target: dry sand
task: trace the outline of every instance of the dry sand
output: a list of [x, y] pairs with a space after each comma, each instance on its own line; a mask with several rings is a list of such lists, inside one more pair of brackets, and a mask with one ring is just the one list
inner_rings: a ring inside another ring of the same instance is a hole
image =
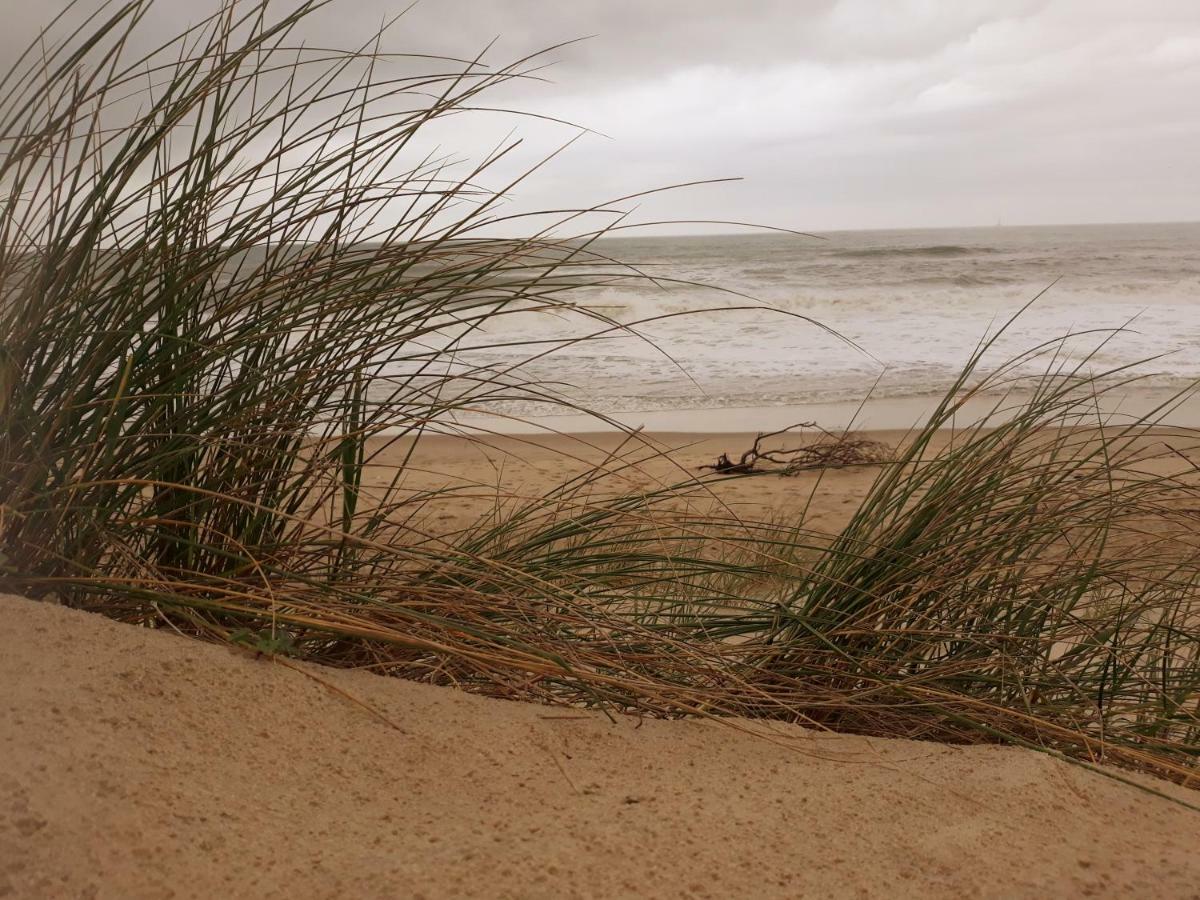
[[[552, 488], [602, 462], [616, 474], [606, 479], [600, 493], [649, 491], [707, 474], [698, 467], [713, 463], [723, 451], [735, 459], [754, 442], [755, 434], [729, 433], [666, 432], [632, 438], [614, 433], [595, 433], [491, 437], [485, 442], [446, 436], [424, 437], [408, 462], [403, 486], [416, 492], [449, 484], [462, 486], [462, 495], [441, 497], [430, 504], [425, 525], [430, 532], [452, 531], [466, 525], [495, 507], [497, 490], [518, 502], [545, 496]], [[830, 530], [842, 526], [865, 496], [878, 473], [878, 466], [863, 466], [803, 473], [796, 477], [723, 478], [695, 496], [695, 502], [720, 505], [727, 512], [748, 518], [791, 517], [804, 508], [809, 527]], [[397, 464], [406, 456], [408, 444], [396, 441], [376, 453], [364, 481], [377, 487], [389, 481]], [[896, 446], [906, 437], [904, 431], [856, 432], [855, 437]], [[818, 440], [821, 435], [810, 432], [777, 439], [766, 446], [793, 446]], [[935, 438], [935, 445], [953, 438], [948, 431]], [[656, 454], [669, 450], [670, 458]]]
[[[241, 651], [195, 642], [44, 604], [4, 596], [0, 601], [0, 895], [20, 898], [249, 897], [991, 897], [1048, 896], [1200, 897], [1200, 812], [1038, 753], [998, 747], [957, 748], [925, 743], [823, 735], [779, 726], [772, 741], [718, 722], [641, 721], [496, 700], [354, 672], [286, 667]], [[1200, 794], [1156, 782], [1158, 790], [1197, 804]]]
[[[996, 747], [954, 748], [935, 744], [842, 737], [778, 726], [769, 740], [727, 724], [633, 720], [494, 700], [353, 672], [311, 669], [322, 680], [244, 653], [13, 598], [0, 600], [0, 760], [0, 897], [446, 897], [1151, 896], [1200, 898], [1200, 812], [1037, 753]], [[455, 531], [495, 505], [495, 490], [534, 498], [618, 449], [617, 435], [498, 437], [490, 449], [451, 438], [426, 439], [409, 462], [404, 488], [476, 485], [428, 506], [423, 523], [432, 533]], [[850, 517], [878, 472], [871, 466], [796, 477], [723, 480], [708, 499], [742, 515], [793, 518], [804, 509], [809, 526], [834, 529]], [[669, 433], [654, 436], [655, 445], [676, 448], [675, 464], [659, 458], [620, 473], [609, 489], [642, 490], [684, 478], [724, 450], [736, 456], [754, 436]], [[405, 447], [400, 443], [378, 457], [367, 482], [388, 480]], [[1200, 807], [1200, 793], [1155, 783], [1155, 788]], [[351, 694], [399, 726], [399, 732], [330, 686]], [[901, 433], [867, 435], [894, 445]]]
[[[427, 436], [408, 457], [409, 444], [400, 440], [376, 447], [363, 482], [369, 487], [390, 483], [400, 462], [406, 465], [402, 487], [417, 492], [452, 485], [460, 486], [459, 494], [441, 495], [429, 503], [419, 526], [429, 534], [443, 534], [468, 526], [496, 507], [498, 493], [518, 502], [543, 497], [556, 486], [600, 463], [616, 474], [605, 479], [598, 493], [649, 491], [707, 474], [699, 468], [726, 452], [733, 460], [754, 443], [754, 433], [662, 432], [633, 438], [614, 432], [490, 437], [486, 442], [447, 436]], [[802, 517], [807, 529], [828, 532], [839, 531], [861, 504], [879, 473], [879, 466], [867, 465], [802, 472], [794, 477], [735, 477], [718, 479], [692, 494], [694, 506], [755, 520], [774, 519], [795, 525]], [[1200, 464], [1200, 447], [1195, 434], [1162, 429], [1136, 440], [1135, 446], [1158, 458], [1140, 465], [1143, 471], [1194, 478]], [[895, 448], [912, 436], [908, 431], [857, 431], [851, 436]], [[812, 430], [771, 439], [764, 447], [796, 446], [819, 440], [822, 435]], [[929, 452], [936, 452], [950, 442], [964, 440], [963, 434], [942, 430], [931, 439]], [[670, 451], [669, 459], [658, 451]]]

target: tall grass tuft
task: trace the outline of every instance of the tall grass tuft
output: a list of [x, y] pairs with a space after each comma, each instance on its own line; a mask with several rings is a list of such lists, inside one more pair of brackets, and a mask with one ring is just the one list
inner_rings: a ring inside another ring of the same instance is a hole
[[524, 380], [518, 359], [551, 349], [535, 342], [497, 365], [490, 325], [530, 309], [580, 316], [577, 288], [639, 274], [613, 268], [593, 244], [596, 233], [554, 236], [587, 209], [527, 220], [528, 238], [495, 238], [520, 226], [500, 205], [512, 183], [484, 187], [511, 144], [461, 172], [421, 148], [428, 127], [475, 106], [481, 93], [535, 72], [536, 59], [492, 71], [478, 62], [384, 55], [377, 40], [354, 52], [296, 50], [293, 33], [318, 2], [273, 19], [265, 2], [233, 3], [146, 54], [133, 50], [151, 0], [104, 4], [79, 30], [52, 28], [3, 79], [0, 108], [0, 586], [135, 622], [350, 666], [503, 695], [664, 715], [744, 715], [866, 733], [963, 741], [1004, 740], [1193, 782], [1200, 745], [1200, 562], [1195, 535], [1200, 506], [1190, 434], [1159, 429], [1156, 416], [1104, 423], [1095, 402], [1111, 383], [1059, 366], [985, 420], [938, 440], [972, 396], [1004, 396], [1013, 368], [978, 379], [979, 354], [925, 426], [911, 434], [844, 531], [828, 536], [797, 522], [749, 522], [688, 500], [705, 497], [711, 481], [685, 475], [652, 491], [621, 492], [622, 474], [658, 454], [634, 436], [613, 460], [538, 499], [517, 501], [453, 536], [425, 531], [423, 509], [458, 489], [406, 490], [404, 458], [381, 483], [366, 474], [457, 412], [501, 399], [561, 401], [551, 388]]
[[537, 233], [517, 241], [486, 236], [509, 219], [498, 204], [511, 184], [481, 187], [510, 144], [461, 171], [415, 146], [426, 128], [469, 108], [480, 94], [534, 69], [530, 59], [493, 72], [478, 62], [395, 58], [372, 48], [350, 52], [295, 50], [293, 32], [322, 3], [308, 2], [273, 20], [265, 3], [233, 3], [148, 54], [132, 53], [151, 2], [106, 3], [83, 28], [56, 41], [52, 30], [7, 74], [1, 111], [3, 209], [1, 255], [0, 492], [5, 511], [4, 552], [25, 589], [94, 603], [98, 591], [157, 596], [169, 582], [215, 596], [277, 588], [280, 580], [325, 585], [362, 570], [376, 540], [393, 547], [400, 538], [390, 492], [365, 503], [360, 482], [370, 437], [416, 435], [452, 411], [497, 398], [538, 398], [546, 390], [479, 356], [490, 341], [484, 325], [516, 311], [576, 311], [565, 294], [597, 265], [586, 244]]
[[[1004, 389], [1018, 361], [966, 388], [978, 357], [929, 420], [906, 444], [901, 458], [881, 474], [860, 509], [806, 573], [782, 589], [778, 614], [765, 627], [771, 649], [756, 661], [764, 688], [826, 693], [833, 700], [809, 705], [806, 716], [836, 729], [942, 737], [991, 735], [1099, 762], [1118, 762], [1191, 781], [1200, 750], [1200, 528], [1195, 433], [1159, 424], [1181, 396], [1144, 417], [1101, 415], [1105, 395], [1126, 389], [1132, 380], [1117, 372], [1086, 374], [1086, 364], [1060, 365], [1031, 382], [1029, 395], [1016, 399]], [[963, 405], [993, 390], [999, 397], [991, 414], [958, 430], [946, 445], [932, 450], [938, 431], [950, 428]]]

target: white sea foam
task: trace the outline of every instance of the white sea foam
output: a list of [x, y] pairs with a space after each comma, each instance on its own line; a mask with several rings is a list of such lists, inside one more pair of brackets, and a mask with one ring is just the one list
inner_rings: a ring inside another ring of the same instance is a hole
[[[579, 302], [627, 324], [684, 312], [691, 313], [633, 326], [638, 335], [613, 332], [599, 340], [569, 345], [525, 366], [527, 379], [557, 388], [569, 398], [604, 412], [801, 405], [858, 399], [873, 390], [875, 397], [918, 397], [944, 391], [981, 340], [1041, 291], [1046, 293], [1006, 331], [986, 360], [996, 365], [1041, 343], [1073, 332], [1092, 331], [1057, 349], [1061, 358], [1078, 359], [1090, 352], [1094, 371], [1160, 358], [1139, 367], [1148, 388], [1176, 388], [1200, 378], [1200, 224], [922, 230], [833, 233], [820, 240], [778, 235], [628, 239], [603, 242], [599, 249], [661, 279], [658, 285], [638, 280], [579, 292]], [[490, 324], [480, 344], [501, 340], [556, 341], [601, 327], [539, 313], [523, 313]], [[529, 346], [480, 351], [471, 362], [514, 363], [531, 354]], [[509, 402], [504, 411], [520, 415], [550, 411], [543, 405]], [[760, 305], [754, 310], [700, 311], [730, 305]], [[1106, 342], [1103, 330], [1125, 328]], [[1049, 365], [1044, 357], [1030, 368]]]

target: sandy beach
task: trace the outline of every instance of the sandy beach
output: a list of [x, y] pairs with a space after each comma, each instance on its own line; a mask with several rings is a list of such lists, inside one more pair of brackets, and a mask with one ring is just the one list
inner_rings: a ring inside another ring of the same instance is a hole
[[[1029, 750], [852, 737], [747, 721], [661, 721], [495, 700], [369, 674], [275, 661], [10, 596], [0, 601], [1, 677], [10, 687], [0, 720], [7, 811], [0, 832], [0, 896], [29, 897], [342, 897], [798, 897], [1200, 896], [1200, 811], [1196, 791], [1112, 769], [1115, 778]], [[630, 448], [614, 433], [495, 438], [486, 445], [449, 436], [424, 439], [408, 461], [406, 490], [454, 482], [475, 486], [426, 510], [424, 526], [450, 535], [497, 505], [496, 483], [506, 496], [539, 497], [578, 472], [607, 461], [623, 489], [642, 490], [689, 477], [723, 451], [736, 456], [755, 435], [666, 433], [646, 437], [647, 445], [676, 451], [625, 470], [611, 462]], [[724, 478], [699, 500], [751, 517], [800, 517], [817, 529], [836, 529], [857, 507], [880, 469], [863, 465], [784, 477]], [[367, 484], [387, 478], [410, 449], [401, 441], [375, 456]], [[894, 447], [904, 432], [859, 434]], [[935, 447], [957, 438], [948, 431], [937, 434]]]
[[[690, 493], [690, 502], [701, 509], [753, 520], [800, 521], [817, 533], [840, 531], [860, 505], [880, 471], [879, 465], [867, 464], [803, 471], [784, 477], [771, 474], [714, 478], [708, 467], [723, 453], [735, 460], [756, 441], [756, 432], [689, 431], [627, 434], [607, 432], [475, 436], [471, 439], [442, 435], [425, 436], [412, 451], [411, 441], [375, 441], [369, 450], [364, 485], [377, 491], [392, 480], [402, 462], [405, 466], [402, 486], [414, 494], [448, 485], [458, 486], [460, 493], [437, 496], [422, 514], [421, 527], [429, 534], [453, 533], [499, 508], [543, 498], [550, 490], [598, 466], [610, 471], [597, 489], [598, 494], [649, 492], [666, 486], [704, 478], [705, 486]], [[1146, 471], [1161, 474], [1190, 473], [1200, 458], [1196, 435], [1186, 430], [1161, 429], [1130, 444], [1156, 457], [1144, 465]], [[856, 430], [847, 436], [894, 450], [912, 439], [912, 430]], [[764, 440], [763, 448], [798, 447], [826, 439], [818, 430], [802, 429]], [[943, 429], [933, 434], [928, 446], [930, 455], [965, 437], [966, 432]]]
[[[439, 497], [428, 509], [427, 526], [430, 532], [451, 531], [466, 526], [495, 507], [498, 496], [517, 503], [544, 497], [550, 490], [599, 465], [612, 472], [597, 489], [601, 492], [644, 492], [705, 477], [708, 487], [693, 494], [693, 502], [748, 518], [791, 518], [804, 509], [806, 522], [815, 529], [832, 530], [843, 524], [867, 492], [880, 468], [870, 465], [802, 472], [790, 477], [750, 477], [706, 478], [713, 473], [701, 467], [713, 464], [723, 452], [735, 460], [755, 442], [755, 433], [667, 432], [630, 436], [614, 432], [586, 432], [575, 434], [495, 435], [483, 441], [436, 435], [423, 438], [409, 460], [409, 442], [377, 443], [364, 481], [376, 487], [391, 479], [399, 462], [408, 458], [403, 485], [415, 492], [447, 485], [460, 485], [464, 495]], [[895, 448], [909, 433], [891, 430], [853, 433], [855, 438]], [[797, 446], [822, 439], [821, 435], [810, 430], [772, 439], [763, 446]], [[936, 437], [935, 448], [953, 438], [949, 431]]]
[[1200, 814], [1169, 799], [1196, 804], [1195, 792], [1119, 772], [1157, 795], [1035, 752], [994, 746], [959, 748], [921, 742], [847, 737], [745, 722], [653, 721], [508, 702], [356, 672], [273, 662], [239, 650], [198, 643], [42, 603], [0, 598], [0, 678], [7, 687], [0, 714], [4, 807], [0, 814], [0, 895], [18, 898], [309, 897], [877, 897], [1200, 896]]
[[1200, 898], [1200, 229], [1197, 180], [1200, 4], [972, 3], [559, 3], [537, 0], [127, 2], [8, 3], [0, 63], [0, 633], [0, 900], [607, 898]]

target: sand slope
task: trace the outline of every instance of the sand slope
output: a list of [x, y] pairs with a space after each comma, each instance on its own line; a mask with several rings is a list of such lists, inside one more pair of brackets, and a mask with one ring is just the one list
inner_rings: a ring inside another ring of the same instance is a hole
[[[995, 747], [964, 749], [928, 744], [812, 735], [799, 729], [778, 729], [785, 747], [713, 723], [622, 720], [494, 700], [352, 672], [312, 670], [400, 724], [402, 734], [308, 676], [248, 655], [13, 597], [0, 599], [0, 897], [462, 897], [985, 896], [1084, 895], [1200, 897], [1200, 813], [1035, 753]], [[1174, 794], [1200, 802], [1200, 794], [1166, 786]]]

